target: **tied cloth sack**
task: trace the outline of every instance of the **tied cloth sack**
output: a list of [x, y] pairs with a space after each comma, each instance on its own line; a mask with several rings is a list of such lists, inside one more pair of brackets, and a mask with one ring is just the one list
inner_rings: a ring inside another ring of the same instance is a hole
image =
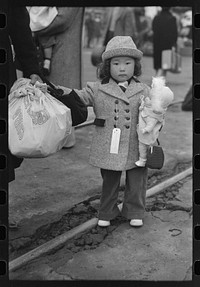
[[72, 126], [71, 113], [70, 109], [57, 100], [48, 93], [46, 84], [37, 82], [34, 86], [30, 84], [30, 79], [21, 78], [16, 81], [10, 90], [9, 99], [9, 120], [8, 124], [9, 128], [9, 148], [12, 154], [18, 157], [31, 158], [46, 157], [60, 150], [64, 145], [71, 131]]
[[161, 147], [159, 142], [157, 138], [157, 143], [158, 143], [157, 147], [156, 145], [149, 146], [147, 153], [147, 157], [146, 166], [147, 167], [151, 169], [161, 169], [163, 167], [164, 161], [164, 153], [162, 147]]

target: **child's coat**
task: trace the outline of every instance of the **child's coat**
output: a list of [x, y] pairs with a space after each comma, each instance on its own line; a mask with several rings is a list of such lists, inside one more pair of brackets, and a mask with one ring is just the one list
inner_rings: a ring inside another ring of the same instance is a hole
[[[99, 82], [88, 82], [86, 87], [84, 89], [80, 90], [75, 89], [76, 92], [87, 106], [92, 106], [97, 119], [101, 119], [105, 120], [105, 126], [95, 126], [95, 130], [94, 130], [90, 153], [89, 163], [100, 168], [112, 170], [127, 170], [136, 167], [135, 162], [138, 158], [138, 138], [136, 128], [138, 122], [138, 118], [140, 99], [140, 95], [148, 96], [149, 92], [149, 87], [142, 83], [137, 83], [132, 79], [125, 93], [121, 89], [113, 79], [110, 79], [108, 84], [102, 84]], [[110, 151], [111, 136], [115, 123], [121, 130], [121, 134], [118, 154], [111, 154]], [[62, 87], [64, 91], [68, 94], [70, 89]], [[115, 121], [115, 117], [119, 117], [117, 121]]]

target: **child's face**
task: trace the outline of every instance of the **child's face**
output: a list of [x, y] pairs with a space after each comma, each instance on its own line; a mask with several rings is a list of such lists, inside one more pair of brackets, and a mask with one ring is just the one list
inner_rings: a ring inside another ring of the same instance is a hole
[[111, 59], [110, 66], [110, 73], [113, 78], [119, 82], [123, 82], [128, 80], [129, 79], [134, 75], [135, 61], [133, 58], [129, 57], [119, 56], [121, 57], [115, 57]]

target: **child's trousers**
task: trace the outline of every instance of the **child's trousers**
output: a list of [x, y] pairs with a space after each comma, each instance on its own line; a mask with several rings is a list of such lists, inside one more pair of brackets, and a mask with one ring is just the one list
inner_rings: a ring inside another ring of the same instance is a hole
[[[124, 196], [124, 200], [122, 209], [121, 214], [128, 219], [141, 219], [144, 217], [147, 182], [147, 167], [138, 167], [140, 168], [135, 168], [126, 171], [126, 183]], [[101, 174], [103, 179], [102, 192], [100, 203], [99, 213], [98, 217], [102, 220], [111, 220], [121, 213], [120, 212], [117, 205], [118, 194], [119, 190], [122, 171], [117, 171], [101, 169]]]

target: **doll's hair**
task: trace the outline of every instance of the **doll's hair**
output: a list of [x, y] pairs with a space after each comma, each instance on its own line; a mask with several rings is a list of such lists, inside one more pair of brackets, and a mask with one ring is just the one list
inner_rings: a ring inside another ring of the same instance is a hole
[[[108, 59], [98, 65], [97, 68], [97, 78], [101, 80], [105, 80], [110, 79], [111, 76], [110, 71], [110, 65], [111, 59]], [[135, 76], [137, 77], [141, 75], [142, 71], [141, 63], [140, 60], [139, 60], [135, 58], [135, 65], [134, 72], [133, 76]]]

